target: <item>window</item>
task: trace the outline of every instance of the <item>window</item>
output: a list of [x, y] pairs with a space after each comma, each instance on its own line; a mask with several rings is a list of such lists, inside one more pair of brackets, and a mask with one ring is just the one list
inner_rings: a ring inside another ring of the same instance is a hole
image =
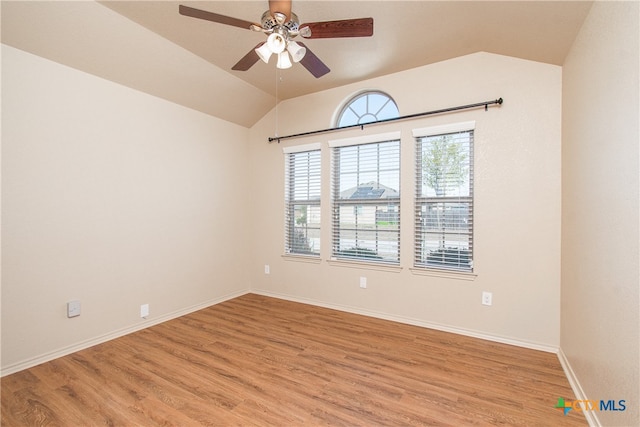
[[360, 94], [353, 98], [347, 103], [338, 116], [337, 125], [339, 127], [361, 124], [398, 117], [399, 115], [398, 107], [391, 97], [381, 92], [375, 91], [368, 91]]
[[320, 207], [321, 185], [321, 155], [319, 143], [285, 149], [285, 237], [285, 253], [303, 255], [319, 256], [320, 250]]
[[416, 172], [415, 255], [414, 266], [419, 267], [439, 268], [466, 271], [472, 271], [473, 267], [473, 148], [474, 124], [470, 122], [452, 126], [418, 130], [413, 130], [416, 141], [417, 159]]
[[380, 142], [362, 141], [362, 139], [335, 141], [331, 141], [333, 164], [333, 246], [332, 255], [336, 258], [376, 262], [399, 263], [400, 246], [400, 141], [398, 132], [391, 135], [373, 137]]

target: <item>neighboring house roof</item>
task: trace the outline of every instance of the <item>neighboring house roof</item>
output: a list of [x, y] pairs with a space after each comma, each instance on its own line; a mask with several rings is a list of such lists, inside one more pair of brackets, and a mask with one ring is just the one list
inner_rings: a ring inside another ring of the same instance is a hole
[[399, 198], [399, 192], [396, 190], [374, 181], [366, 183], [362, 183], [355, 187], [345, 190], [340, 193], [340, 197], [343, 199], [376, 199]]

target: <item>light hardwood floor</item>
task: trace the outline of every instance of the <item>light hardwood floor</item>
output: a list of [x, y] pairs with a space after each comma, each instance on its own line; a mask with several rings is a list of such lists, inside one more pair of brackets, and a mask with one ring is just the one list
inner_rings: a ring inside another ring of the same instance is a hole
[[431, 425], [586, 426], [584, 415], [572, 410], [566, 416], [554, 406], [559, 398], [575, 399], [556, 355], [257, 295], [249, 294], [2, 378], [1, 383], [1, 426], [58, 425], [62, 426], [249, 425], [347, 425], [352, 426]]

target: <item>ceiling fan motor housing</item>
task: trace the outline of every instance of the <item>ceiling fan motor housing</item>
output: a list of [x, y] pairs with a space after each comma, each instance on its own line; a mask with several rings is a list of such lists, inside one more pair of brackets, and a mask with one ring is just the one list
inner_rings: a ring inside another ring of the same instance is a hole
[[277, 32], [284, 35], [288, 38], [292, 38], [298, 35], [299, 21], [297, 15], [291, 12], [291, 19], [285, 22], [286, 16], [277, 12], [275, 17], [270, 14], [268, 10], [263, 13], [261, 20], [262, 28], [265, 33]]

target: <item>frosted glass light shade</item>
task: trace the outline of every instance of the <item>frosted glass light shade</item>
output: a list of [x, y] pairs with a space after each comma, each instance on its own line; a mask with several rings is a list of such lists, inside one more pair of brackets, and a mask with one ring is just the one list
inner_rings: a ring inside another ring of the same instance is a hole
[[282, 69], [286, 69], [291, 67], [292, 65], [289, 55], [289, 54], [285, 51], [278, 53], [278, 57], [277, 68]]
[[261, 60], [262, 60], [266, 63], [268, 63], [269, 59], [272, 54], [272, 52], [267, 43], [264, 43], [263, 45], [256, 49], [255, 50]]
[[306, 52], [306, 48], [300, 45], [296, 42], [294, 41], [290, 41], [287, 46], [287, 49], [291, 56], [294, 62], [298, 62], [305, 56]]
[[272, 33], [267, 39], [266, 44], [272, 52], [278, 54], [284, 51], [286, 46], [286, 41], [284, 37], [280, 34], [276, 33]]

